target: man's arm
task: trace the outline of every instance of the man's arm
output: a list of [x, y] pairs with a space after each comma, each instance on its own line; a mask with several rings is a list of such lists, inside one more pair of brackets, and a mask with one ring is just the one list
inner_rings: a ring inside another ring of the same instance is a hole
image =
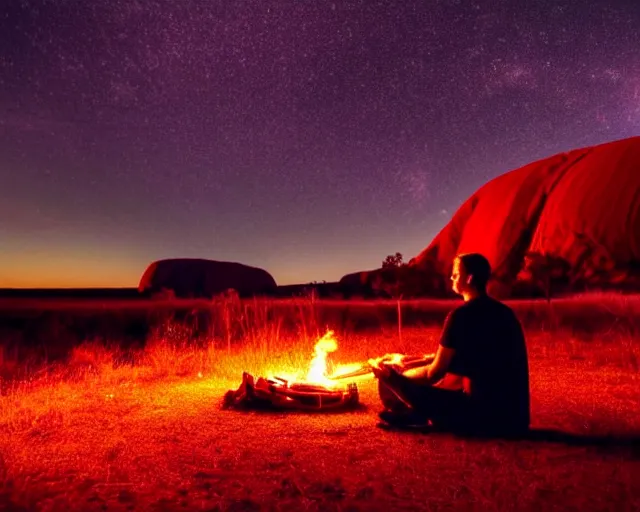
[[432, 364], [419, 368], [412, 369], [405, 372], [402, 374], [418, 383], [426, 385], [432, 385], [443, 379], [450, 365], [455, 353], [454, 349], [445, 347], [440, 345], [437, 350], [435, 358]]
[[460, 329], [464, 324], [459, 317], [460, 314], [459, 309], [451, 312], [446, 318], [441, 336], [440, 343], [433, 362], [429, 365], [424, 367], [409, 370], [401, 373], [401, 368], [374, 368], [373, 372], [376, 377], [395, 379], [399, 377], [403, 377], [418, 383], [428, 385], [432, 385], [440, 381], [445, 375], [450, 366], [461, 338]]
[[406, 376], [415, 380], [416, 382], [427, 385], [432, 385], [440, 381], [446, 374], [450, 366], [460, 342], [464, 335], [461, 331], [461, 327], [464, 327], [464, 323], [461, 317], [461, 311], [459, 308], [449, 313], [444, 323], [439, 345], [435, 358], [432, 364], [422, 368], [414, 374], [409, 371], [405, 373]]

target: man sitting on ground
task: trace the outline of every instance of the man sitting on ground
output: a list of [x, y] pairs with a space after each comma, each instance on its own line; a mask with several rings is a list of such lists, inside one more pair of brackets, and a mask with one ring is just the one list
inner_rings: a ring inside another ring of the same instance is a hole
[[[518, 435], [528, 431], [530, 420], [530, 409], [528, 359], [522, 327], [514, 313], [509, 307], [487, 295], [486, 288], [491, 272], [490, 263], [481, 254], [463, 254], [455, 258], [451, 277], [453, 291], [462, 296], [465, 302], [450, 313], [445, 322], [436, 356], [431, 365], [402, 373], [393, 367], [382, 364], [373, 370], [379, 381], [380, 396], [387, 409], [379, 414], [384, 423], [392, 426], [431, 425], [435, 428], [469, 434]], [[462, 385], [457, 389], [451, 389], [452, 379]]]

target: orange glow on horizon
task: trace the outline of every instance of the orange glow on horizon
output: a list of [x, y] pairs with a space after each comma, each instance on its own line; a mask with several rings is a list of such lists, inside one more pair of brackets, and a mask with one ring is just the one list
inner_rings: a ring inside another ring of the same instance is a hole
[[[78, 260], [50, 257], [43, 255], [37, 259], [33, 257], [22, 258], [0, 257], [0, 288], [136, 288], [144, 271], [149, 263], [118, 260], [107, 258], [100, 260], [96, 258]], [[324, 280], [328, 282], [337, 281], [352, 269], [341, 271], [335, 269], [329, 279], [310, 277], [301, 271], [299, 277], [292, 275], [283, 277], [265, 268], [276, 280], [277, 284], [281, 286], [304, 284], [314, 281], [320, 282]]]
[[[279, 286], [307, 284], [313, 282], [337, 282], [346, 274], [377, 267], [380, 263], [377, 258], [367, 261], [358, 256], [338, 250], [333, 250], [333, 259], [313, 259], [304, 250], [291, 259], [261, 261], [260, 257], [218, 257], [212, 254], [176, 254], [152, 251], [148, 254], [131, 247], [118, 248], [73, 244], [69, 247], [46, 246], [44, 240], [36, 244], [18, 241], [14, 242], [9, 250], [0, 254], [0, 288], [136, 288], [146, 268], [155, 260], [177, 257], [196, 257], [224, 261], [234, 261], [263, 269], [273, 276]], [[377, 253], [384, 253], [384, 249], [380, 249]]]
[[87, 254], [82, 258], [72, 258], [54, 251], [48, 252], [39, 251], [21, 255], [11, 254], [0, 256], [0, 288], [122, 288], [137, 287], [141, 275], [145, 269], [131, 259], [127, 259], [118, 255], [93, 253]]

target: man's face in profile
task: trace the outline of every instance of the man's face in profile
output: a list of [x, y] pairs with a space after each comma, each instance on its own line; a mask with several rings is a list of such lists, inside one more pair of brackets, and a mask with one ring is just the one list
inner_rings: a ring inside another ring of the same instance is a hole
[[457, 294], [461, 295], [464, 287], [464, 281], [463, 279], [464, 269], [461, 267], [459, 259], [455, 259], [453, 263], [452, 275], [451, 276], [452, 286], [452, 290]]
[[469, 290], [471, 280], [469, 275], [464, 268], [464, 266], [460, 264], [460, 260], [456, 258], [453, 263], [451, 278], [452, 284], [452, 289], [456, 294], [463, 295], [463, 293]]

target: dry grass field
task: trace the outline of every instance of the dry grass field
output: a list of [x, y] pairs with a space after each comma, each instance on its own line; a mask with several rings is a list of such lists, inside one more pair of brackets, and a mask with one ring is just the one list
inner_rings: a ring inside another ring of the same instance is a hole
[[[405, 326], [398, 332], [395, 304], [324, 303], [341, 314], [317, 316], [290, 301], [289, 324], [266, 311], [251, 320], [235, 319], [245, 327], [237, 330], [228, 315], [221, 326], [213, 321], [195, 343], [185, 325], [168, 321], [150, 335], [144, 348], [125, 351], [100, 339], [73, 345], [64, 359], [31, 361], [15, 348], [16, 332], [0, 353], [0, 510], [209, 510], [213, 511], [318, 510], [640, 510], [640, 297], [595, 295], [559, 301], [514, 303], [526, 329], [530, 361], [533, 433], [524, 440], [466, 439], [442, 433], [390, 432], [376, 427], [379, 407], [374, 380], [359, 380], [361, 409], [340, 413], [247, 412], [220, 410], [223, 392], [239, 385], [243, 369], [259, 375], [304, 369], [311, 360], [315, 340], [327, 327], [336, 329], [339, 349], [331, 356], [336, 363], [349, 363], [390, 352], [425, 353], [437, 347], [440, 319], [453, 304], [424, 302], [405, 305]], [[389, 311], [372, 315], [379, 320], [359, 329], [353, 310], [385, 306]], [[0, 304], [0, 308], [29, 311], [51, 309], [49, 304]], [[52, 309], [78, 310], [83, 306], [59, 304]]]

